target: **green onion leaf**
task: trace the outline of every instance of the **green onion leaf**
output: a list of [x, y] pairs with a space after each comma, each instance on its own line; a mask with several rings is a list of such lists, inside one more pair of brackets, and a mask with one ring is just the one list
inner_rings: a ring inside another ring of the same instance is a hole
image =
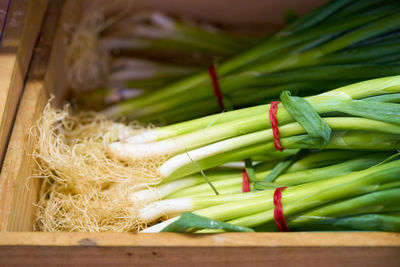
[[192, 230], [205, 229], [220, 229], [224, 230], [228, 232], [255, 232], [252, 229], [231, 224], [219, 221], [214, 220], [188, 212], [185, 212], [181, 214], [180, 218], [163, 229], [161, 232], [173, 232], [184, 233], [189, 230], [194, 231]]
[[400, 113], [400, 104], [371, 101], [361, 100], [352, 100], [350, 101], [341, 101], [338, 105], [338, 111], [339, 111], [353, 115], [385, 122], [391, 123], [400, 124], [400, 116], [398, 116]]
[[398, 103], [400, 102], [400, 95], [399, 93], [395, 93], [393, 94], [388, 94], [376, 96], [365, 98], [362, 100], [368, 101], [381, 102]]
[[277, 184], [269, 182], [262, 181], [258, 181], [254, 184], [254, 188], [257, 190], [259, 190], [274, 189], [279, 187], [283, 187], [284, 185]]
[[254, 167], [252, 163], [252, 159], [250, 158], [246, 159], [245, 160], [245, 169], [249, 178], [250, 182], [254, 182], [255, 180], [255, 174]]
[[392, 216], [384, 214], [362, 214], [356, 216], [333, 218], [328, 218], [325, 220], [315, 223], [304, 228], [305, 230], [330, 231], [342, 231], [346, 230], [367, 231], [381, 231], [400, 232], [400, 217], [396, 216]]
[[217, 195], [219, 195], [219, 193], [215, 187], [207, 177], [203, 171], [197, 163], [190, 157], [189, 153], [186, 152], [186, 154], [192, 163], [196, 166], [203, 177], [214, 192]]
[[330, 128], [326, 123], [312, 107], [307, 101], [299, 97], [291, 96], [289, 91], [285, 91], [281, 93], [281, 99], [282, 103], [291, 116], [306, 130], [310, 137], [319, 139], [320, 140], [318, 148], [321, 149], [325, 147], [329, 142], [332, 130]]
[[263, 181], [273, 183], [276, 178], [287, 170], [287, 168], [288, 168], [303, 155], [304, 155], [305, 151], [304, 150], [300, 150], [297, 154], [291, 157], [287, 160], [282, 161], [278, 163], [264, 179]]

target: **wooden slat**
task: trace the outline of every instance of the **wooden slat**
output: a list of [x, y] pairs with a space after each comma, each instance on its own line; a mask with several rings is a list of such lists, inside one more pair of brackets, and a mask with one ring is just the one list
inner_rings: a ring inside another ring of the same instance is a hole
[[137, 266], [161, 265], [170, 266], [263, 266], [267, 264], [273, 266], [399, 266], [400, 244], [400, 235], [396, 233], [231, 233], [211, 235], [185, 235], [169, 233], [154, 234], [98, 233], [0, 233], [0, 265], [8, 266], [12, 264], [46, 266], [86, 266], [90, 265]]
[[[284, 25], [283, 13], [290, 9], [294, 10], [300, 14], [304, 14], [315, 8], [329, 1], [330, 0], [309, 0], [305, 1], [291, 0], [252, 0], [248, 2], [241, 0], [219, 0], [215, 1], [195, 0], [190, 0], [190, 4], [185, 0], [133, 0], [132, 8], [139, 9], [152, 9], [156, 8], [161, 11], [179, 15], [184, 15], [190, 18], [207, 21], [211, 21], [215, 23], [224, 25], [225, 27], [238, 29], [243, 28], [247, 31], [252, 30], [263, 33], [268, 32], [273, 32], [280, 28]], [[119, 3], [124, 2], [120, 0]]]
[[4, 24], [6, 19], [9, 5], [10, 1], [11, 0], [0, 0], [0, 40], [1, 42], [1, 37], [3, 29]]
[[311, 247], [307, 248], [298, 247], [284, 248], [261, 248], [219, 247], [215, 248], [211, 247], [190, 248], [186, 247], [139, 247], [135, 248], [125, 247], [35, 247], [17, 247], [8, 246], [0, 248], [0, 266], [7, 266], [84, 266], [140, 266], [155, 266], [172, 267], [183, 266], [198, 267], [224, 266], [228, 267], [241, 266], [265, 266], [332, 267], [341, 267], [345, 266], [358, 267], [398, 267], [400, 250], [396, 248], [349, 248], [337, 247], [328, 249]]
[[37, 201], [40, 183], [38, 179], [26, 179], [32, 175], [33, 167], [32, 158], [28, 155], [32, 150], [34, 140], [28, 140], [30, 130], [41, 114], [49, 96], [43, 85], [43, 81], [46, 70], [57, 22], [63, 1], [57, 0], [52, 0], [50, 4], [46, 15], [46, 19], [54, 23], [47, 23], [44, 27], [33, 57], [33, 59], [15, 123], [8, 147], [7, 152], [0, 175], [0, 231], [29, 231], [33, 229], [34, 205]]
[[120, 233], [51, 233], [29, 232], [5, 232], [0, 234], [0, 246], [91, 246], [101, 246], [106, 247], [113, 246], [122, 247], [126, 246], [131, 247], [366, 247], [396, 247], [400, 249], [400, 233], [369, 232], [360, 232], [350, 233], [344, 232], [332, 233], [309, 233], [305, 232], [291, 233], [232, 233], [201, 235], [180, 234], [172, 233], [144, 234]]
[[37, 0], [33, 1], [19, 0], [13, 0], [9, 9], [4, 31], [0, 45], [0, 60], [1, 64], [0, 73], [0, 167], [6, 150], [6, 147], [13, 123], [20, 98], [26, 74], [31, 58], [33, 50], [42, 22], [48, 0]]
[[389, 233], [236, 233], [192, 236], [169, 233], [157, 234], [132, 234], [64, 233], [0, 233], [0, 266], [18, 265], [55, 266], [148, 266], [152, 265], [175, 266], [313, 266], [399, 266], [400, 244], [399, 234]]

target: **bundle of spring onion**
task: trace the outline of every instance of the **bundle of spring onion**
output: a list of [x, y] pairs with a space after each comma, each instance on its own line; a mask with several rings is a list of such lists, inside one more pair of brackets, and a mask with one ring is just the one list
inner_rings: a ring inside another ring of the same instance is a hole
[[[393, 102], [398, 100], [399, 84], [400, 80], [399, 76], [392, 76], [358, 83], [343, 87], [314, 96], [305, 98], [293, 97], [287, 92], [282, 92], [281, 99], [282, 103], [278, 105], [277, 116], [282, 146], [289, 149], [310, 148], [320, 149], [323, 145], [332, 148], [365, 149], [372, 145], [377, 149], [396, 149], [398, 137], [398, 105], [387, 101]], [[168, 157], [169, 159], [160, 166], [159, 173], [162, 178], [171, 180], [198, 172], [199, 168], [208, 169], [232, 161], [242, 160], [261, 153], [265, 154], [275, 151], [273, 133], [270, 122], [267, 118], [270, 105], [268, 104], [209, 116], [144, 132], [109, 145], [110, 154], [121, 160], [132, 160], [140, 158], [151, 158]], [[324, 117], [313, 125], [306, 117], [306, 113], [313, 117]], [[371, 136], [370, 131], [377, 133]], [[364, 138], [368, 143], [362, 142]]]
[[[107, 120], [94, 114], [71, 116], [64, 112], [47, 109], [44, 116], [38, 125], [39, 141], [34, 155], [40, 166], [38, 175], [46, 178], [37, 218], [38, 229], [49, 231], [137, 231], [158, 222], [163, 215], [172, 217], [185, 211], [194, 211], [194, 214], [184, 214], [151, 227], [146, 231], [159, 231], [175, 220], [167, 230], [180, 228], [189, 215], [189, 224], [182, 228], [191, 229], [211, 228], [193, 224], [193, 221], [215, 220], [227, 222], [224, 229], [236, 226], [273, 228], [273, 188], [284, 186], [289, 187], [282, 192], [283, 212], [288, 217], [289, 227], [296, 229], [306, 229], [318, 224], [321, 229], [341, 229], [350, 224], [355, 230], [362, 221], [385, 221], [376, 230], [398, 229], [397, 211], [385, 196], [398, 196], [399, 180], [397, 176], [400, 160], [393, 160], [394, 151], [400, 148], [400, 122], [397, 115], [400, 111], [400, 76], [393, 76], [352, 84], [314, 96], [303, 98], [292, 96], [286, 91], [282, 93], [276, 116], [280, 133], [280, 143], [285, 150], [281, 153], [275, 149], [273, 132], [268, 115], [271, 105], [262, 105], [209, 116], [164, 127], [145, 130], [137, 129]], [[241, 171], [223, 164], [252, 158], [257, 163], [254, 168], [250, 160], [245, 160], [252, 186], [257, 192], [239, 193]], [[308, 220], [314, 214], [322, 219]], [[220, 225], [213, 221], [212, 225]]]
[[[174, 19], [157, 12], [136, 13], [131, 11], [126, 14], [122, 12], [119, 17], [114, 14], [108, 18], [102, 18], [104, 26], [91, 29], [93, 23], [84, 23], [99, 14], [92, 11], [85, 15], [81, 24], [76, 30], [69, 48], [69, 83], [75, 89], [74, 96], [81, 108], [90, 109], [101, 109], [110, 104], [151, 92], [176, 80], [193, 74], [213, 63], [240, 52], [257, 42], [257, 38], [246, 37], [228, 34], [219, 29], [206, 25], [199, 25], [191, 21]], [[94, 48], [87, 45], [88, 32], [97, 44]], [[92, 61], [89, 59], [92, 54], [98, 54], [98, 58]], [[101, 71], [93, 72], [98, 68], [105, 68]], [[81, 74], [86, 71], [90, 74]]]
[[[291, 186], [318, 180], [325, 179], [367, 168], [377, 164], [384, 160], [392, 154], [392, 152], [372, 152], [340, 150], [329, 150], [325, 151], [308, 151], [298, 158], [291, 156], [287, 156], [282, 159], [267, 160], [259, 162], [246, 171], [253, 172], [252, 179], [251, 189], [255, 189], [272, 188], [280, 185]], [[240, 168], [236, 168], [229, 166], [222, 168], [217, 168], [209, 171], [205, 171], [206, 179], [200, 174], [195, 174], [173, 181], [165, 181], [153, 187], [133, 193], [131, 197], [133, 201], [139, 201], [146, 204], [161, 199], [171, 199], [176, 198], [215, 195], [215, 190], [220, 194], [229, 194], [242, 192], [242, 171], [246, 167], [240, 164]], [[278, 174], [273, 180], [275, 184], [263, 181], [272, 171], [279, 162], [290, 162], [290, 165]], [[174, 208], [174, 204], [170, 207]]]
[[[220, 90], [223, 96], [224, 108], [228, 110], [257, 105], [278, 98], [282, 90], [291, 90], [294, 95], [305, 96], [320, 93], [341, 86], [363, 80], [399, 74], [400, 69], [396, 62], [399, 56], [400, 2], [388, 0], [376, 0], [370, 1], [336, 0], [310, 13], [248, 50], [216, 66]], [[144, 121], [178, 122], [219, 112], [221, 108], [214, 91], [209, 73], [205, 70], [196, 74], [169, 84], [154, 92], [115, 104], [105, 109], [103, 113], [112, 118], [123, 116]]]
[[[280, 186], [287, 181], [287, 189], [282, 192], [283, 212], [286, 217], [290, 228], [298, 230], [332, 230], [336, 228], [335, 222], [343, 225], [340, 229], [361, 230], [368, 229], [394, 231], [400, 231], [400, 224], [399, 217], [394, 216], [394, 221], [384, 219], [382, 223], [365, 225], [361, 219], [350, 227], [345, 226], [352, 221], [350, 216], [369, 215], [376, 215], [386, 217], [386, 213], [399, 212], [397, 203], [400, 198], [400, 181], [397, 174], [400, 167], [400, 160], [378, 163], [385, 158], [384, 154], [372, 154], [365, 157], [360, 157], [358, 162], [364, 161], [364, 166], [359, 165], [359, 168], [352, 169], [354, 162], [345, 162], [326, 167], [284, 174], [278, 177], [274, 187]], [[166, 226], [180, 219], [174, 215], [187, 211], [192, 211], [196, 214], [213, 220], [224, 221], [234, 225], [254, 228], [258, 231], [276, 231], [277, 227], [274, 221], [274, 204], [273, 199], [274, 189], [272, 184], [270, 189], [246, 193], [235, 193], [210, 196], [189, 196], [155, 202], [141, 209], [139, 215], [142, 220], [154, 221], [158, 217], [165, 216], [173, 218], [148, 228], [144, 232], [162, 231]], [[174, 230], [174, 227], [185, 227], [185, 230], [214, 227], [200, 227], [194, 219], [187, 221], [179, 222], [171, 225], [166, 230]], [[344, 171], [346, 163], [350, 165], [348, 169]], [[313, 174], [310, 179], [306, 174]], [[340, 170], [337, 174], [330, 172]]]

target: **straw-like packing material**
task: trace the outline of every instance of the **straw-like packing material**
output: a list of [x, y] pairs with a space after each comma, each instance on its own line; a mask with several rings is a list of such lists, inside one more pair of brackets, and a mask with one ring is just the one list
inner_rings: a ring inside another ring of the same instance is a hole
[[93, 113], [82, 113], [72, 116], [68, 111], [68, 107], [61, 110], [54, 109], [48, 104], [45, 109], [35, 128], [31, 132], [31, 139], [36, 141], [33, 156], [38, 166], [38, 173], [34, 176], [44, 178], [40, 200], [38, 204], [37, 223], [37, 230], [48, 231], [138, 231], [144, 226], [135, 218], [136, 211], [141, 205], [130, 200], [129, 195], [137, 189], [158, 183], [161, 179], [158, 171], [159, 167], [167, 158], [143, 158], [130, 162], [122, 162], [108, 154], [107, 144], [113, 141], [125, 138], [141, 131], [138, 127], [128, 126], [108, 120], [100, 115]]

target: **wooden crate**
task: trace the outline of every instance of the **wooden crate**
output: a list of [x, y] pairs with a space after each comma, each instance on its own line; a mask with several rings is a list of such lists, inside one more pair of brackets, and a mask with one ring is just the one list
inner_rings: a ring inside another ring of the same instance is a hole
[[0, 140], [0, 166], [1, 166], [13, 124], [18, 105], [21, 95], [26, 75], [36, 41], [41, 28], [47, 4], [47, 0], [30, 1], [18, 0], [11, 0], [9, 1], [1, 1], [0, 8], [2, 12], [0, 15], [0, 27], [4, 25], [4, 30], [2, 33], [0, 43]]
[[0, 3], [0, 37], [1, 35], [5, 21], [7, 17], [7, 12], [9, 7], [10, 1], [8, 0], [1, 0]]
[[[66, 81], [63, 56], [68, 34], [68, 26], [77, 19], [77, 0], [51, 0], [48, 5], [44, 24], [38, 41], [9, 144], [0, 177], [0, 266], [10, 266], [14, 264], [47, 266], [78, 265], [84, 266], [105, 264], [114, 265], [145, 266], [151, 264], [158, 264], [168, 266], [204, 265], [211, 266], [236, 266], [240, 265], [257, 266], [265, 265], [302, 266], [316, 265], [323, 266], [400, 266], [400, 234], [394, 233], [232, 233], [209, 235], [187, 235], [170, 233], [154, 234], [110, 233], [48, 233], [32, 232], [33, 218], [41, 180], [35, 179], [26, 180], [33, 172], [33, 163], [28, 155], [32, 150], [32, 143], [28, 142], [28, 132], [42, 111], [51, 93], [56, 96], [56, 100], [61, 101], [68, 88]], [[295, 1], [276, 1], [248, 0], [240, 11], [243, 2], [239, 0], [209, 1], [193, 0], [189, 3], [182, 0], [152, 1], [136, 1], [141, 8], [152, 7], [178, 12], [184, 12], [195, 17], [205, 16], [209, 20], [240, 26], [259, 25], [270, 13], [272, 17], [288, 7], [295, 7]], [[324, 1], [305, 1], [301, 6], [303, 12]], [[275, 16], [272, 28], [279, 24], [279, 19]], [[207, 14], [203, 10], [211, 10]]]

